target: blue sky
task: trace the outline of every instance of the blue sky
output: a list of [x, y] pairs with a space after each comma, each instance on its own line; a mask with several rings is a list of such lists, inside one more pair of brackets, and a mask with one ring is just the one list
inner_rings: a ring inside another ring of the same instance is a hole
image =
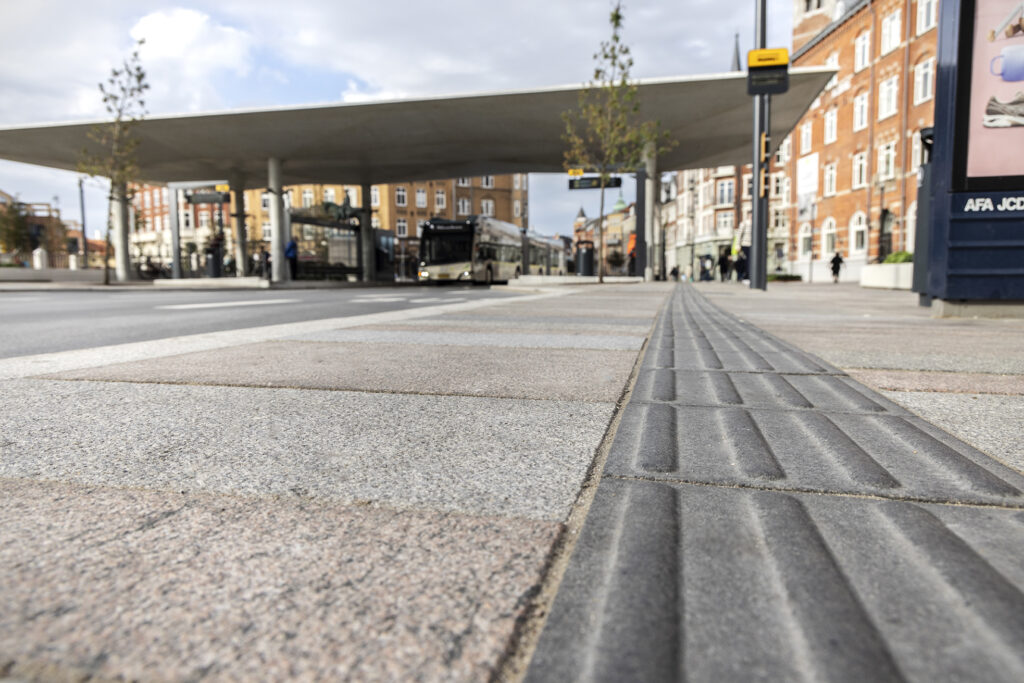
[[[147, 103], [150, 114], [192, 113], [256, 107], [357, 101], [578, 84], [590, 77], [593, 53], [608, 34], [609, 1], [529, 0], [501, 4], [456, 0], [434, 3], [382, 0], [373, 3], [317, 0], [235, 0], [176, 2], [104, 0], [39, 0], [29, 3], [5, 3], [0, 33], [0, 126], [103, 118], [97, 85], [132, 49], [135, 39], [146, 38], [141, 57], [152, 87]], [[741, 52], [751, 48], [755, 2], [627, 0], [623, 40], [633, 48], [635, 78], [727, 72], [731, 61], [734, 33], [740, 33]], [[567, 191], [565, 175], [530, 174], [531, 226], [546, 234], [567, 231], [581, 205], [590, 217], [598, 214], [598, 191]], [[65, 218], [78, 219], [77, 174], [0, 161], [0, 188], [27, 201], [50, 201], [56, 196]], [[790, 46], [791, 0], [769, 0], [769, 46]], [[86, 220], [91, 234], [105, 226], [106, 192], [100, 181], [88, 181]], [[628, 179], [623, 186], [626, 202], [634, 199], [634, 184]]]

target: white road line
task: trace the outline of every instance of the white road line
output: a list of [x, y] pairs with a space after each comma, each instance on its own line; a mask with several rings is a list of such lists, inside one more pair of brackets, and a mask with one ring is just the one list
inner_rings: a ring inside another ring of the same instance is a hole
[[59, 352], [0, 359], [0, 380], [22, 378], [42, 374], [97, 367], [124, 362], [144, 360], [268, 341], [328, 330], [389, 323], [469, 310], [515, 302], [524, 302], [559, 297], [572, 293], [568, 287], [563, 290], [518, 297], [487, 299], [379, 313], [278, 324], [249, 328], [195, 334], [141, 342], [136, 342]]
[[407, 300], [407, 297], [382, 297], [378, 296], [373, 298], [355, 298], [350, 301], [352, 303], [379, 303], [402, 302]]
[[292, 303], [300, 301], [299, 299], [276, 299], [274, 300], [240, 301], [208, 303], [170, 305], [156, 306], [155, 309], [166, 310], [182, 310], [199, 309], [222, 308], [246, 306], [269, 305]]

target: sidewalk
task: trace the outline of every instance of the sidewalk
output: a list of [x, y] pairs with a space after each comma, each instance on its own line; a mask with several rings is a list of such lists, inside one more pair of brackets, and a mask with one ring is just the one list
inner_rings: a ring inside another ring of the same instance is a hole
[[[905, 389], [979, 390], [1019, 386], [1022, 352], [1020, 321], [937, 321], [917, 312], [909, 295], [847, 288], [774, 286], [768, 294], [728, 285], [680, 286], [650, 341], [635, 389], [621, 419], [599, 486], [530, 667], [528, 681], [653, 680], [1024, 681], [1024, 478], [1021, 474], [1020, 420], [1000, 414], [1005, 406], [1019, 411], [1020, 395], [1000, 395], [1005, 405], [966, 395], [911, 391]], [[981, 419], [1003, 441], [986, 443], [994, 458], [912, 414], [920, 409], [970, 437], [972, 420]], [[912, 411], [858, 384], [843, 371], [848, 365], [880, 385], [899, 385], [890, 395]], [[977, 399], [974, 413], [962, 408]]]
[[765, 294], [734, 285], [649, 283], [555, 288], [510, 299], [274, 326], [0, 361], [0, 679], [293, 680], [677, 680], [1024, 680], [1024, 459], [1019, 416], [1024, 358], [1021, 321], [932, 320], [913, 295], [828, 285], [775, 285]]
[[565, 543], [564, 530], [651, 326], [671, 287], [662, 283], [579, 288], [494, 300], [0, 360], [0, 678], [30, 679], [311, 680], [478, 680], [515, 668], [527, 617], [545, 582], [546, 568]]

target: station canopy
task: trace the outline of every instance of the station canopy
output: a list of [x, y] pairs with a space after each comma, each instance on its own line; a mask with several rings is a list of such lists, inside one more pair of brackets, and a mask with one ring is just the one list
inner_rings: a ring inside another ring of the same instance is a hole
[[[522, 91], [364, 103], [291, 107], [204, 114], [149, 117], [137, 124], [139, 180], [152, 183], [241, 178], [246, 188], [266, 187], [269, 158], [281, 159], [283, 185], [308, 183], [369, 184], [523, 172], [563, 172], [564, 124], [560, 114], [576, 106], [581, 86]], [[675, 144], [657, 158], [658, 169], [669, 170], [751, 163], [753, 99], [747, 95], [745, 73], [637, 80], [641, 117], [657, 121]], [[80, 150], [92, 146], [87, 134], [96, 121], [0, 128], [0, 159], [75, 171]], [[833, 75], [833, 68], [792, 68], [788, 93], [771, 97], [771, 129], [773, 150], [781, 143]]]

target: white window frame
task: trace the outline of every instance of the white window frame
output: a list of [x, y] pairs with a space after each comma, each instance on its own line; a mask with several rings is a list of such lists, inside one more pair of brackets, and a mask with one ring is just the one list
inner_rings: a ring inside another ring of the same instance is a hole
[[457, 198], [457, 215], [469, 215], [471, 211], [471, 203], [469, 198], [463, 197]]
[[878, 146], [877, 167], [878, 178], [881, 180], [889, 180], [895, 177], [896, 173], [896, 141], [892, 141]]
[[825, 112], [824, 123], [824, 144], [830, 144], [836, 142], [837, 138], [838, 120], [838, 111], [836, 108], [832, 108]]
[[851, 189], [857, 189], [867, 187], [868, 183], [868, 161], [866, 152], [861, 152], [853, 155], [852, 162]]
[[311, 208], [313, 205], [314, 197], [314, 193], [312, 189], [307, 188], [302, 191], [302, 208]]
[[481, 199], [481, 215], [492, 217], [495, 215], [495, 201], [489, 198]]
[[408, 222], [406, 218], [397, 218], [396, 223], [396, 233], [397, 237], [403, 238], [408, 237]]
[[915, 131], [915, 132], [912, 138], [910, 160], [910, 171], [916, 171], [923, 162], [923, 146], [920, 131]]
[[853, 131], [855, 132], [867, 128], [869, 119], [869, 92], [864, 92], [854, 96], [853, 107]]
[[460, 187], [471, 187], [471, 178], [467, 177], [459, 177], [457, 180], [457, 185]]
[[261, 195], [261, 209], [264, 211], [268, 211], [270, 206], [270, 192], [263, 192]]
[[495, 185], [495, 177], [492, 175], [482, 176], [481, 186], [486, 189], [493, 189]]
[[720, 234], [734, 229], [735, 225], [735, 216], [733, 211], [720, 211], [716, 213], [715, 222], [716, 229]]
[[934, 98], [934, 86], [935, 58], [931, 57], [918, 63], [914, 68], [914, 104], [917, 105], [930, 100]]
[[323, 199], [325, 203], [335, 203], [336, 197], [336, 193], [334, 188], [324, 188], [323, 193]]
[[866, 30], [856, 37], [854, 43], [854, 71], [858, 72], [868, 67], [871, 61], [871, 52], [870, 48], [871, 38], [871, 30]]
[[837, 180], [837, 163], [831, 163], [824, 166], [823, 179], [823, 196], [833, 196], [836, 194]]
[[822, 259], [828, 255], [833, 254], [837, 251], [838, 238], [837, 233], [836, 222], [834, 218], [830, 216], [825, 219], [822, 225]]
[[[825, 62], [825, 66], [838, 69], [840, 68], [839, 55], [837, 52], [832, 52]], [[839, 76], [839, 71], [837, 71], [825, 86], [826, 89], [831, 90], [838, 84]]]
[[899, 76], [895, 75], [879, 83], [878, 89], [879, 93], [878, 100], [878, 120], [883, 120], [895, 115], [898, 111], [899, 89]]
[[805, 223], [799, 227], [798, 237], [799, 255], [802, 257], [806, 257], [812, 253], [813, 249], [813, 234], [811, 226], [809, 223]]
[[801, 154], [806, 154], [811, 152], [813, 137], [813, 122], [808, 121], [801, 125], [800, 134], [800, 140]]
[[446, 203], [447, 193], [443, 190], [435, 190], [435, 211], [441, 211], [446, 209], [447, 201]]
[[716, 187], [716, 200], [718, 205], [728, 205], [733, 203], [735, 199], [735, 183], [734, 179], [725, 179], [717, 182]]
[[917, 17], [916, 34], [920, 35], [937, 26], [937, 14], [938, 0], [917, 0]]
[[380, 218], [377, 216], [373, 216], [371, 219], [371, 227], [375, 229], [380, 229], [381, 225]]
[[407, 191], [405, 186], [395, 186], [395, 205], [399, 207], [407, 207]]
[[901, 30], [901, 10], [897, 9], [882, 19], [881, 32], [881, 36], [880, 55], [885, 55], [899, 47], [902, 39]]
[[378, 186], [371, 186], [370, 192], [371, 206], [376, 207], [380, 205], [380, 190]]
[[205, 230], [210, 228], [210, 215], [208, 211], [200, 211], [198, 217], [198, 227]]
[[[867, 248], [867, 223], [865, 214], [859, 211], [851, 217], [849, 228], [849, 238], [848, 251], [851, 253], [864, 253]], [[860, 246], [858, 248], [858, 242], [860, 242]]]
[[427, 193], [426, 189], [422, 188], [417, 188], [415, 192], [416, 198], [415, 196], [416, 208], [427, 208]]
[[521, 201], [518, 199], [513, 199], [513, 215], [516, 219], [521, 217]]
[[520, 174], [513, 174], [513, 189], [519, 190], [521, 186], [521, 181]]
[[751, 198], [752, 180], [752, 174], [742, 174], [742, 200], [748, 200]]

